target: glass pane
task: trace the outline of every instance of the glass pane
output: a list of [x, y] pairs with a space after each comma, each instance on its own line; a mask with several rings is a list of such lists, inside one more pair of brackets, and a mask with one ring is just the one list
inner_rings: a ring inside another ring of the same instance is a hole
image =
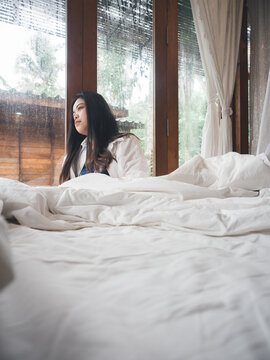
[[151, 169], [153, 168], [153, 128], [152, 55], [152, 1], [146, 0], [131, 2], [120, 2], [116, 0], [98, 0], [98, 40], [97, 44], [98, 50], [98, 92], [103, 95], [110, 105], [115, 114], [121, 131], [124, 132], [131, 132], [138, 136], [140, 140]]
[[207, 108], [207, 102], [205, 92], [206, 83], [201, 61], [197, 40], [191, 7], [190, 0], [178, 0], [178, 58], [179, 104], [179, 166], [194, 156], [200, 154], [201, 146], [202, 130]]
[[57, 184], [64, 151], [64, 135], [65, 53], [65, 0], [29, 1], [15, 0], [0, 2], [0, 33], [6, 35], [0, 37], [0, 47], [5, 55], [0, 57], [0, 176], [15, 179], [33, 185], [44, 185]]

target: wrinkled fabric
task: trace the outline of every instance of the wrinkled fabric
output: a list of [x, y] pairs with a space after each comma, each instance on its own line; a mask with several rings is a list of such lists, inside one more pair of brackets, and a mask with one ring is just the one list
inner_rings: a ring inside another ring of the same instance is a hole
[[13, 253], [15, 280], [0, 293], [0, 360], [75, 360], [97, 360], [202, 359], [213, 360], [268, 359], [270, 354], [270, 315], [269, 311], [270, 277], [269, 259], [270, 251], [269, 232], [256, 232], [230, 237], [216, 237], [173, 229], [164, 231], [160, 228], [137, 226], [95, 226], [73, 231], [42, 231], [18, 225], [10, 225], [9, 234]]
[[90, 174], [70, 180], [58, 187], [30, 187], [14, 180], [0, 179], [0, 196], [3, 205], [2, 215], [10, 221], [7, 233], [12, 249], [14, 280], [0, 292], [0, 360], [75, 360], [120, 360], [164, 360], [187, 359], [228, 360], [262, 360], [270, 358], [270, 265], [270, 167], [266, 155], [254, 156], [229, 153], [223, 156], [207, 159], [197, 156], [169, 175], [130, 180], [113, 178], [100, 174]]
[[230, 153], [225, 155], [208, 159], [197, 156], [172, 173], [166, 176], [130, 180], [124, 179], [114, 179], [102, 174], [88, 174], [65, 183], [58, 187], [41, 187], [33, 188], [13, 180], [1, 179], [0, 183], [1, 189], [0, 195], [3, 202], [3, 216], [9, 219], [15, 218], [20, 224], [37, 229], [52, 230], [64, 230], [77, 229], [97, 225], [158, 227], [165, 230], [169, 229], [192, 230], [205, 234], [219, 236], [241, 234], [259, 230], [268, 230], [270, 226], [269, 218], [270, 214], [270, 206], [268, 197], [258, 197], [258, 190], [270, 187], [270, 168], [263, 159], [249, 155], [240, 155], [236, 153]]
[[[2, 216], [0, 216], [0, 290], [8, 284], [10, 283], [10, 282], [13, 278], [13, 271], [12, 267], [11, 254], [8, 238], [8, 233], [7, 226], [6, 222]], [[0, 210], [2, 207], [2, 203], [0, 200]]]

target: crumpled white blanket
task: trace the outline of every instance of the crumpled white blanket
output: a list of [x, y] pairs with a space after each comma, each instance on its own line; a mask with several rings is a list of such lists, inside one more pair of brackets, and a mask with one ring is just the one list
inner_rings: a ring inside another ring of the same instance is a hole
[[229, 153], [224, 155], [207, 159], [197, 156], [172, 173], [165, 176], [131, 180], [111, 178], [101, 174], [88, 174], [69, 181], [57, 187], [40, 187], [34, 188], [12, 180], [0, 179], [0, 198], [3, 202], [3, 216], [8, 219], [15, 218], [20, 224], [37, 229], [52, 230], [65, 230], [89, 227], [96, 225], [157, 227], [163, 229], [177, 229], [217, 236], [245, 234], [249, 232], [266, 230], [270, 229], [270, 197], [269, 190], [264, 190], [259, 197], [257, 190], [270, 188], [270, 168], [267, 158], [248, 155], [240, 155], [236, 153]]
[[[7, 229], [7, 225], [3, 217], [1, 215], [0, 217], [0, 289], [7, 285], [13, 278], [13, 273], [11, 261], [11, 253], [8, 241]], [[0, 214], [3, 204], [3, 203], [0, 199]]]
[[[2, 214], [9, 219], [13, 217], [24, 226], [9, 224], [9, 235], [12, 246], [15, 280], [0, 293], [0, 360], [78, 359], [82, 360], [187, 359], [269, 359], [269, 330], [270, 326], [269, 305], [270, 284], [269, 279], [269, 232], [261, 231], [269, 228], [270, 199], [269, 168], [261, 158], [229, 154], [223, 157], [209, 159], [195, 158], [168, 176], [144, 179], [120, 180], [97, 174], [86, 175], [56, 187], [33, 188], [19, 182], [6, 179], [0, 179], [0, 195], [3, 207]], [[200, 233], [242, 235], [220, 237], [206, 236]], [[75, 231], [41, 231], [36, 229], [79, 229]]]

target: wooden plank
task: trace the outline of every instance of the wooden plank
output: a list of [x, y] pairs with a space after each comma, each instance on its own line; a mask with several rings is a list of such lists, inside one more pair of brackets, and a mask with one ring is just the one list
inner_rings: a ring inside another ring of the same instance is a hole
[[95, 90], [97, 89], [97, 0], [67, 0], [67, 77], [66, 104], [65, 137], [66, 139], [69, 124], [70, 108], [71, 102], [74, 95], [82, 90], [90, 89]]
[[248, 76], [247, 53], [247, 13], [246, 2], [244, 1], [242, 24], [239, 51], [235, 86], [233, 106], [234, 107], [233, 128], [233, 150], [240, 153], [245, 154], [249, 152], [248, 139]]
[[14, 180], [18, 180], [18, 175], [16, 174], [2, 174], [1, 176], [0, 174], [1, 177], [10, 179]]
[[7, 102], [6, 103], [8, 104], [9, 108], [11, 104], [15, 104], [15, 106], [18, 104], [23, 104], [34, 105], [42, 107], [48, 107], [64, 109], [65, 103], [64, 99], [59, 98], [45, 97], [41, 95], [27, 95], [23, 93], [16, 92], [16, 93], [11, 94], [8, 92], [6, 93], [2, 92], [1, 95], [1, 103]]
[[[5, 131], [5, 128], [2, 134], [0, 131], [0, 146], [3, 146], [3, 143], [8, 143], [9, 146], [14, 146], [18, 140], [18, 133], [17, 129], [13, 129], [15, 128], [11, 129], [9, 130], [11, 131]], [[1, 126], [2, 128], [2, 125]]]
[[168, 172], [172, 172], [179, 166], [178, 155], [178, 37], [177, 39], [178, 31], [177, 6], [177, 0], [168, 0], [168, 36], [167, 59], [167, 116], [169, 125], [168, 144]]
[[22, 178], [22, 182], [23, 182], [29, 185], [34, 186], [42, 186], [49, 185], [50, 183], [50, 176], [45, 174], [46, 175], [40, 175], [36, 176], [30, 175], [23, 175]]
[[21, 133], [24, 139], [30, 139], [30, 141], [35, 140], [33, 139], [37, 140], [37, 139], [45, 143], [48, 142], [49, 142], [49, 137], [50, 131], [49, 126], [45, 128], [40, 129], [37, 124], [34, 125], [36, 126], [31, 129], [29, 129], [21, 127]]
[[21, 164], [22, 168], [26, 169], [27, 168], [34, 168], [38, 169], [48, 167], [50, 167], [50, 158], [46, 158], [48, 159], [40, 159], [37, 161], [30, 159], [21, 159]]
[[17, 157], [18, 155], [18, 145], [16, 146], [0, 145], [0, 158], [5, 157]]
[[[47, 122], [46, 127], [44, 123], [42, 128], [35, 121], [32, 125], [31, 127], [25, 126], [22, 123], [22, 126], [20, 128], [21, 134], [22, 134], [24, 138], [28, 138], [33, 139], [33, 136], [36, 140], [38, 138], [44, 141], [45, 141], [45, 138], [48, 142], [49, 130], [50, 132], [48, 121]], [[42, 114], [38, 114], [38, 116], [42, 116]]]
[[64, 146], [58, 146], [56, 147], [55, 145], [54, 152], [54, 153], [59, 155], [62, 154], [63, 156], [64, 153], [64, 149], [65, 151]]
[[83, 58], [83, 0], [67, 0], [67, 45], [67, 76], [66, 99], [66, 130], [69, 125], [69, 111], [72, 99], [74, 95], [82, 90], [83, 78], [82, 68]]
[[[35, 167], [31, 168], [23, 169], [21, 176], [21, 179], [22, 179], [26, 176], [30, 176], [30, 174], [32, 178], [40, 176], [48, 176], [49, 180], [50, 178], [50, 167], [48, 166], [43, 168], [37, 169]], [[48, 181], [48, 184], [50, 184], [50, 181]], [[23, 180], [19, 180], [22, 181], [24, 181]]]
[[14, 134], [14, 131], [11, 135], [9, 132], [3, 133], [5, 134], [0, 134], [0, 146], [3, 146], [3, 144], [8, 144], [8, 146], [13, 147], [13, 146], [17, 146], [18, 138], [18, 134], [16, 129]]
[[41, 131], [40, 129], [36, 127], [32, 131], [24, 128], [21, 128], [21, 133], [22, 137], [26, 140], [29, 139], [30, 141], [37, 140], [41, 141], [44, 143], [48, 143], [49, 141], [49, 136], [50, 132], [49, 127], [45, 128], [44, 127]]
[[4, 159], [15, 160], [17, 161], [18, 157], [18, 152], [19, 151], [15, 152], [11, 150], [7, 150], [2, 152], [0, 150], [0, 165], [1, 165]]
[[33, 159], [37, 154], [38, 158], [39, 156], [43, 157], [45, 156], [49, 157], [50, 155], [50, 149], [47, 147], [39, 147], [29, 146], [25, 146], [25, 144], [23, 144], [21, 152], [22, 157], [28, 158], [27, 157], [32, 155]]
[[11, 164], [9, 165], [18, 164], [18, 160], [15, 156], [14, 158], [10, 157], [4, 158], [2, 157], [0, 161], [0, 167], [3, 167], [7, 165], [5, 164]]
[[97, 0], [84, 0], [83, 3], [83, 60], [82, 69], [83, 77], [82, 90], [90, 90], [97, 91]]
[[153, 66], [154, 88], [154, 102], [153, 106], [154, 120], [154, 175], [163, 175], [168, 173], [168, 157], [167, 120], [167, 0], [153, 0]]
[[18, 168], [12, 168], [6, 169], [8, 168], [3, 168], [3, 170], [0, 166], [0, 177], [10, 177], [12, 174], [12, 176], [16, 176], [17, 179], [18, 177]]
[[5, 172], [7, 173], [14, 170], [15, 168], [17, 172], [18, 170], [18, 163], [6, 163], [2, 165], [1, 163], [0, 168], [3, 174], [3, 171], [7, 171]]
[[21, 154], [21, 159], [34, 161], [38, 161], [42, 159], [50, 159], [50, 152], [48, 153], [41, 153], [40, 154], [39, 149], [37, 149], [37, 152], [26, 152], [22, 151]]
[[27, 137], [22, 136], [22, 147], [27, 148], [44, 149], [48, 149], [48, 148], [50, 145], [49, 139], [44, 138], [42, 139], [37, 138], [39, 137], [32, 138], [32, 139], [27, 136]]

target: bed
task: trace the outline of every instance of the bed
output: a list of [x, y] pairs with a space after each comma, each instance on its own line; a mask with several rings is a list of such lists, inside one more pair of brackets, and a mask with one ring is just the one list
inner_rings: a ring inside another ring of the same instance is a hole
[[89, 174], [54, 187], [31, 187], [14, 180], [0, 178], [1, 240], [2, 251], [0, 305], [0, 360], [22, 360], [61, 359], [65, 360], [176, 359], [226, 359], [265, 360], [270, 358], [270, 165], [265, 155], [255, 156], [229, 153], [222, 156], [206, 159], [197, 156], [169, 175], [139, 179], [114, 179], [102, 174]]

